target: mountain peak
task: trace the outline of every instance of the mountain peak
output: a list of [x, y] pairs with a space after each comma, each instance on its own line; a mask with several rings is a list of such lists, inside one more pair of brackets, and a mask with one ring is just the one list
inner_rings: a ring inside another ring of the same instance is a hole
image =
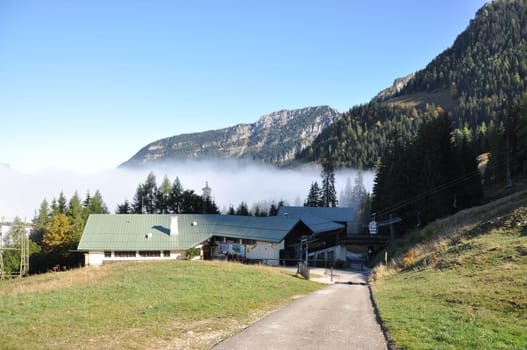
[[221, 129], [189, 134], [182, 134], [158, 140], [144, 147], [129, 160], [121, 165], [121, 167], [143, 167], [154, 163], [169, 162], [177, 160], [232, 159], [252, 160], [276, 164], [283, 164], [293, 160], [296, 155], [312, 143], [322, 130], [340, 118], [340, 113], [329, 106], [317, 106], [291, 110], [285, 109], [261, 116], [254, 124], [241, 124]]

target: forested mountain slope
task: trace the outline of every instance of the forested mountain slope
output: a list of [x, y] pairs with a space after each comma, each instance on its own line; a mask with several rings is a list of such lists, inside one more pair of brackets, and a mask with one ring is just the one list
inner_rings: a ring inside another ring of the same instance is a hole
[[527, 81], [527, 0], [502, 0], [489, 3], [479, 10], [465, 31], [458, 36], [453, 45], [442, 53], [423, 69], [408, 77], [396, 81], [393, 88], [385, 90], [368, 104], [354, 107], [347, 112], [340, 121], [332, 125], [319, 136], [312, 145], [302, 152], [298, 158], [304, 161], [319, 161], [323, 159], [334, 161], [337, 166], [374, 167], [387, 143], [396, 136], [407, 140], [413, 135], [423, 120], [448, 111], [457, 133], [470, 141], [474, 151], [480, 153], [487, 152], [491, 146], [493, 136], [501, 126], [513, 102], [526, 91]]

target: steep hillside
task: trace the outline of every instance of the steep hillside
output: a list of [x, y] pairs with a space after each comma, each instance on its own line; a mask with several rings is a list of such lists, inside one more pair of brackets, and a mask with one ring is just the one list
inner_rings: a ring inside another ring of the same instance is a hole
[[296, 154], [312, 143], [322, 130], [340, 118], [339, 112], [327, 106], [320, 106], [293, 110], [284, 110], [262, 116], [258, 121], [252, 124], [242, 124], [222, 129], [197, 133], [179, 135], [159, 140], [147, 145], [129, 160], [120, 166], [125, 167], [139, 167], [158, 162], [191, 159], [199, 160], [204, 159], [221, 159], [228, 158], [253, 160], [271, 163], [280, 164], [293, 160]]
[[388, 249], [389, 265], [379, 264], [372, 272], [372, 288], [381, 318], [396, 348], [413, 349], [434, 348], [471, 349], [523, 349], [527, 343], [527, 335], [524, 331], [527, 327], [527, 296], [525, 292], [527, 285], [527, 191], [522, 191], [479, 207], [462, 211], [453, 216], [435, 222], [401, 239], [394, 241]]
[[318, 137], [313, 144], [298, 157], [304, 161], [318, 161], [323, 158], [329, 158], [340, 166], [361, 166], [367, 168], [374, 167], [386, 145], [386, 141], [396, 135], [407, 140], [412, 137], [422, 118], [428, 118], [436, 112], [449, 112], [455, 127], [471, 141], [476, 153], [489, 152], [489, 136], [499, 128], [512, 103], [527, 90], [527, 0], [497, 0], [489, 3], [479, 10], [465, 31], [459, 35], [452, 46], [439, 55], [424, 69], [395, 81], [393, 86], [384, 90], [367, 105], [353, 107], [343, 116], [342, 120], [334, 124]]
[[523, 93], [527, 86], [527, 0], [503, 0], [488, 3], [479, 10], [467, 29], [457, 37], [452, 47], [446, 50], [431, 62], [425, 69], [420, 71], [394, 96], [396, 97], [419, 92], [441, 89], [448, 90], [457, 103], [456, 118], [461, 128], [465, 122], [473, 128], [484, 122], [499, 121], [504, 108], [512, 100]]

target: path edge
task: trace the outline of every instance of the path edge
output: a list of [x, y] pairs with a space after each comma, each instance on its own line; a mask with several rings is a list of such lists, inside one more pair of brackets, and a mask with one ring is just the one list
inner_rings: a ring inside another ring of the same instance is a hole
[[373, 307], [376, 320], [380, 326], [384, 336], [387, 345], [387, 349], [390, 350], [397, 350], [397, 349], [393, 340], [389, 334], [387, 329], [382, 319], [378, 310], [378, 308], [374, 298], [372, 289], [371, 288], [370, 283], [368, 283], [368, 286], [370, 297], [371, 302]]

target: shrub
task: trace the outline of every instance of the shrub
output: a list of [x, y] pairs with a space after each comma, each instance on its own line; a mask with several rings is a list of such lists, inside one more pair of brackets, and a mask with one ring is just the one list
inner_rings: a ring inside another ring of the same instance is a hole
[[195, 256], [196, 256], [200, 255], [201, 251], [200, 248], [198, 248], [194, 247], [196, 248], [191, 248], [187, 250], [186, 255], [188, 260], [193, 260]]
[[417, 256], [417, 253], [413, 249], [409, 251], [408, 251], [406, 255], [404, 257], [402, 263], [404, 268], [407, 268], [413, 265]]

